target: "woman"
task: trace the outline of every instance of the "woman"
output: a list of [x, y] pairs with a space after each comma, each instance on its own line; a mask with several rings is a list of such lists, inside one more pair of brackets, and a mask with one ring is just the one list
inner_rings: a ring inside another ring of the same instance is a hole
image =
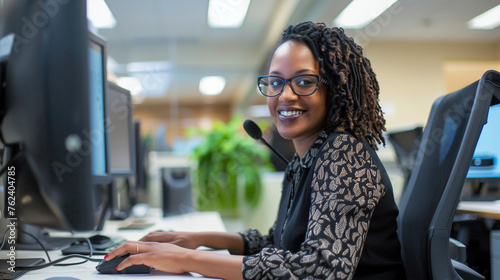
[[[343, 30], [309, 22], [287, 27], [272, 55], [269, 66], [269, 75], [258, 77], [259, 91], [268, 97], [267, 101], [273, 122], [282, 136], [293, 141], [296, 152], [285, 173], [282, 196], [277, 221], [265, 237], [253, 229], [240, 233], [151, 233], [138, 242], [129, 241], [108, 255], [107, 260], [126, 253], [134, 254], [118, 265], [119, 270], [133, 264], [144, 264], [158, 269], [176, 273], [195, 272], [211, 277], [234, 279], [312, 278], [321, 279], [406, 279], [400, 255], [400, 246], [396, 231], [396, 218], [398, 213], [389, 179], [374, 150], [385, 141], [382, 135], [385, 123], [378, 101], [379, 87], [369, 62], [362, 54], [362, 49], [344, 34]], [[218, 249], [228, 249], [232, 255], [228, 255], [192, 250], [202, 245]]]

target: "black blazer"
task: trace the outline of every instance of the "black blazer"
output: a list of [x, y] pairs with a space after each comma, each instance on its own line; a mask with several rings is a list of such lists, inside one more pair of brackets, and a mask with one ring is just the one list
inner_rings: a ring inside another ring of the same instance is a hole
[[[355, 272], [354, 279], [406, 279], [401, 257], [399, 240], [397, 234], [397, 225], [396, 220], [398, 213], [398, 209], [394, 199], [392, 186], [386, 171], [377, 154], [367, 142], [363, 140], [363, 145], [369, 152], [376, 165], [380, 170], [385, 188], [385, 194], [374, 209], [362, 254]], [[317, 160], [323, 153], [319, 152], [310, 167], [303, 171], [296, 188], [291, 199], [292, 187], [290, 175], [285, 175], [280, 205], [274, 231], [274, 244], [276, 248], [290, 251], [294, 253], [299, 251], [304, 240], [308, 224], [309, 210], [311, 203], [311, 191], [314, 169]], [[323, 145], [333, 142], [338, 133], [332, 133]], [[284, 174], [289, 174], [290, 164]]]

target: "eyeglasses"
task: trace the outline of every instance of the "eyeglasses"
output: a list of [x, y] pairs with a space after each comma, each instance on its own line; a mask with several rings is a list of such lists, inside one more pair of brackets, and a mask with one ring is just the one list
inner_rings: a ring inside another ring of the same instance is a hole
[[264, 96], [269, 97], [273, 97], [277, 96], [282, 93], [287, 82], [290, 81], [290, 86], [292, 90], [296, 95], [301, 96], [307, 96], [311, 95], [316, 92], [320, 81], [325, 84], [329, 83], [319, 75], [299, 75], [289, 79], [285, 79], [278, 76], [259, 76], [257, 81], [259, 90]]

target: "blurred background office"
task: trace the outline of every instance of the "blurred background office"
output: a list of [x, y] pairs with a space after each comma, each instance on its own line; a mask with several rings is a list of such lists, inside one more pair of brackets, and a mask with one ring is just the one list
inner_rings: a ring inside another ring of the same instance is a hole
[[[146, 147], [147, 193], [140, 200], [154, 206], [161, 206], [161, 168], [189, 165], [189, 154], [203, 139], [187, 133], [192, 128], [210, 129], [216, 121], [228, 122], [236, 115], [269, 124], [263, 135], [269, 140], [281, 141], [273, 131], [265, 99], [256, 89], [256, 77], [265, 73], [267, 60], [283, 29], [288, 25], [303, 21], [325, 22], [328, 26], [340, 26], [361, 45], [371, 62], [380, 84], [380, 102], [386, 118], [388, 132], [419, 128], [425, 124], [433, 101], [438, 97], [461, 88], [479, 79], [484, 72], [490, 69], [500, 70], [500, 6], [498, 1], [488, 0], [471, 1], [465, 0], [384, 0], [196, 0], [89, 0], [89, 14], [96, 32], [106, 39], [108, 46], [108, 79], [132, 92], [134, 119], [140, 120], [141, 138]], [[276, 209], [280, 193], [281, 173], [266, 173], [261, 205], [241, 226], [249, 225], [265, 228], [273, 222], [274, 214], [268, 214]], [[397, 165], [396, 154], [389, 143], [379, 151], [391, 175], [397, 197], [402, 190], [406, 176]], [[480, 17], [484, 12], [486, 18], [497, 22], [481, 22]], [[288, 147], [286, 142], [278, 147]]]

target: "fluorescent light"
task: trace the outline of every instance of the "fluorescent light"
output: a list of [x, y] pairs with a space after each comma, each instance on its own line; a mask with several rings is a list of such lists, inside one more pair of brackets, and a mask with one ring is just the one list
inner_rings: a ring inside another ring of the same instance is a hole
[[470, 29], [493, 29], [499, 26], [500, 24], [500, 5], [497, 5], [497, 6], [479, 15], [468, 22], [468, 25]]
[[171, 72], [173, 69], [173, 63], [168, 61], [150, 61], [146, 62], [133, 62], [126, 64], [127, 72], [132, 73], [130, 72], [137, 73], [144, 73], [165, 72]]
[[220, 76], [206, 76], [201, 79], [199, 84], [199, 88], [200, 92], [204, 95], [216, 95], [220, 94], [223, 90], [225, 86], [226, 82], [225, 78]]
[[347, 29], [358, 29], [363, 28], [384, 12], [398, 0], [354, 0], [333, 20], [333, 25]]
[[125, 85], [119, 85], [130, 90], [133, 95], [137, 94], [146, 97], [157, 97], [164, 96], [167, 92], [173, 80], [173, 63], [166, 61], [133, 62], [126, 64], [119, 64], [115, 61], [111, 59], [108, 59], [108, 71], [119, 77], [125, 77], [124, 81], [120, 81]]
[[115, 27], [117, 22], [104, 0], [87, 0], [87, 15], [88, 19], [92, 22], [93, 26], [98, 29], [110, 29]]
[[247, 13], [250, 2], [250, 0], [210, 0], [209, 4], [208, 15], [208, 25], [212, 28], [237, 28], [241, 27], [243, 23]]

